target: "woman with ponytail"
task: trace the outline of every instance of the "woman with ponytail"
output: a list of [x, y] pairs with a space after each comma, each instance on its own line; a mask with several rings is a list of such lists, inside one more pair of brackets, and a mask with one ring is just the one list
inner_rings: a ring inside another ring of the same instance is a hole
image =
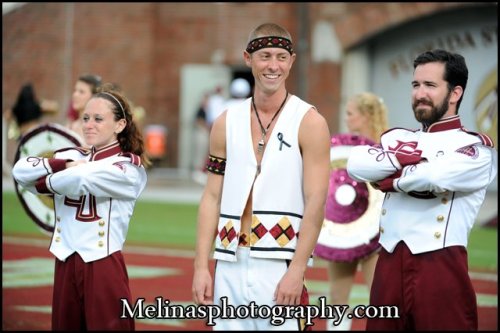
[[57, 150], [52, 158], [32, 156], [20, 159], [12, 169], [15, 180], [26, 189], [36, 194], [53, 195], [56, 215], [55, 228], [49, 250], [56, 256], [55, 265], [52, 313], [52, 330], [135, 330], [134, 318], [122, 317], [124, 302], [131, 304], [131, 292], [122, 250], [136, 201], [145, 187], [147, 179], [145, 168], [150, 164], [145, 155], [143, 137], [133, 120], [130, 105], [124, 95], [104, 85], [86, 104], [81, 116], [83, 136], [88, 148], [74, 147]]

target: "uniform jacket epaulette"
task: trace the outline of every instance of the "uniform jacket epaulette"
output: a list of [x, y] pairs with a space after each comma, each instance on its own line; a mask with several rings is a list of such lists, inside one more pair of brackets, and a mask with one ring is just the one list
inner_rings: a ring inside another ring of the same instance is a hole
[[135, 165], [139, 167], [142, 166], [142, 162], [141, 157], [137, 155], [130, 152], [124, 152], [126, 153], [121, 153], [118, 155], [130, 158], [130, 162]]
[[462, 127], [461, 130], [469, 134], [477, 137], [481, 140], [481, 144], [485, 145], [485, 146], [493, 148], [494, 147], [494, 143], [492, 139], [486, 134], [472, 131], [465, 129], [467, 128]]

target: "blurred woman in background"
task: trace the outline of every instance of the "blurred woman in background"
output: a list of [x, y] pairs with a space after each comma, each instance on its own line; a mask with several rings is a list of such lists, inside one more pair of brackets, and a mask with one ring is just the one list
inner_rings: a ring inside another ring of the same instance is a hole
[[102, 80], [100, 76], [92, 74], [84, 74], [79, 77], [75, 84], [74, 89], [71, 100], [71, 104], [68, 110], [68, 115], [67, 113], [68, 120], [67, 127], [76, 133], [83, 139], [82, 124], [80, 117], [84, 109], [86, 104], [92, 96], [92, 95], [96, 93], [98, 88], [101, 86]]

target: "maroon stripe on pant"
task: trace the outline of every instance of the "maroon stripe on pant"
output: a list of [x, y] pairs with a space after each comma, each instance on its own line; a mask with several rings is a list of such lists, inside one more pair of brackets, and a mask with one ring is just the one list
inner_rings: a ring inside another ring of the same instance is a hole
[[[308, 290], [307, 289], [305, 285], [304, 285], [301, 296], [300, 305], [305, 306], [306, 306], [310, 305], [309, 296]], [[312, 326], [305, 326], [306, 320], [302, 318], [303, 319], [298, 319], [299, 325], [299, 330], [302, 331], [312, 331]]]
[[400, 319], [388, 319], [368, 318], [366, 330], [478, 330], [478, 324], [476, 296], [468, 273], [467, 252], [463, 246], [453, 246], [429, 252], [413, 255], [405, 243], [400, 241], [392, 253], [388, 253], [385, 249], [381, 250], [375, 271], [370, 297], [370, 305], [377, 306], [398, 306]]
[[[300, 305], [302, 306], [306, 306], [310, 305], [309, 294], [307, 289], [305, 285], [303, 287], [300, 300]], [[312, 326], [307, 326], [305, 325], [306, 321], [306, 319], [302, 318], [298, 318], [297, 320], [298, 330], [301, 331], [312, 331]], [[287, 267], [291, 264], [291, 260], [285, 260]]]
[[135, 330], [134, 318], [120, 319], [122, 312], [122, 303], [121, 298], [125, 298], [132, 305], [127, 271], [122, 253], [118, 251], [105, 258], [91, 262], [85, 263], [77, 253], [73, 254], [64, 261], [55, 260], [54, 286], [52, 312], [52, 330]]

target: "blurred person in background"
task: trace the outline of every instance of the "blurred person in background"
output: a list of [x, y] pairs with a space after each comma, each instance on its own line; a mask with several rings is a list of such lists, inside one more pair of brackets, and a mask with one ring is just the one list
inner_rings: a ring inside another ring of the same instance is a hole
[[76, 82], [74, 88], [72, 95], [71, 102], [67, 115], [68, 122], [67, 127], [76, 133], [83, 138], [81, 115], [84, 109], [86, 104], [101, 85], [102, 81], [101, 77], [97, 75], [91, 74], [84, 74], [79, 77]]
[[[325, 218], [319, 239], [314, 252], [315, 255], [328, 261], [329, 285], [329, 303], [337, 305], [347, 305], [358, 268], [362, 271], [366, 285], [370, 291], [379, 249], [379, 227], [380, 211], [383, 198], [383, 193], [372, 188], [370, 183], [356, 182], [347, 175], [346, 166], [348, 152], [332, 159], [332, 168], [325, 212]], [[346, 108], [346, 123], [349, 133], [333, 135], [331, 139], [332, 155], [336, 157], [339, 149], [348, 151], [355, 145], [377, 144], [380, 136], [388, 127], [387, 108], [380, 97], [370, 92], [365, 92], [353, 96], [348, 101]], [[351, 319], [344, 315], [341, 324], [334, 326], [331, 320], [327, 320], [327, 330], [351, 330]]]
[[[199, 110], [196, 116], [195, 141], [196, 144], [194, 170], [192, 176], [193, 180], [200, 184], [205, 185], [207, 178], [207, 171], [205, 167], [207, 162], [208, 155], [209, 133], [211, 125], [207, 119], [207, 115], [212, 95], [205, 95]], [[236, 78], [231, 82], [230, 89], [231, 96], [220, 106], [222, 111], [224, 111], [244, 101], [248, 98], [251, 91], [251, 87], [247, 80], [240, 78]], [[210, 106], [214, 107], [214, 103]]]
[[226, 99], [223, 94], [223, 89], [221, 85], [217, 85], [214, 92], [209, 95], [207, 103], [206, 112], [206, 117], [209, 127], [213, 127], [212, 126], [215, 120], [224, 110], [224, 106]]
[[192, 173], [192, 179], [199, 184], [204, 185], [207, 177], [205, 168], [208, 156], [209, 140], [210, 127], [207, 121], [207, 109], [209, 97], [209, 93], [203, 94], [203, 96], [198, 109], [195, 115], [194, 123], [193, 138], [194, 141]]
[[102, 90], [92, 96], [81, 114], [83, 137], [89, 148], [73, 147], [58, 150], [52, 157], [31, 156], [19, 159], [14, 166], [13, 173], [15, 180], [31, 193], [53, 195], [56, 215], [55, 227], [49, 250], [56, 257], [55, 264], [52, 311], [52, 330], [135, 330], [134, 318], [122, 318], [122, 299], [132, 304], [128, 276], [122, 252], [130, 221], [136, 201], [145, 187], [147, 179], [145, 168], [150, 164], [145, 154], [142, 135], [133, 120], [130, 105], [125, 96], [104, 86]]
[[247, 99], [250, 95], [251, 91], [251, 87], [249, 83], [246, 79], [242, 78], [236, 78], [231, 82], [230, 87], [230, 98], [225, 102], [224, 107], [224, 111], [231, 107], [240, 103]]
[[57, 102], [44, 99], [40, 101], [38, 100], [32, 83], [27, 83], [21, 87], [15, 105], [5, 111], [4, 116], [8, 123], [8, 138], [19, 140], [30, 130], [40, 125], [42, 118], [44, 114], [56, 114], [59, 110], [59, 106]]

